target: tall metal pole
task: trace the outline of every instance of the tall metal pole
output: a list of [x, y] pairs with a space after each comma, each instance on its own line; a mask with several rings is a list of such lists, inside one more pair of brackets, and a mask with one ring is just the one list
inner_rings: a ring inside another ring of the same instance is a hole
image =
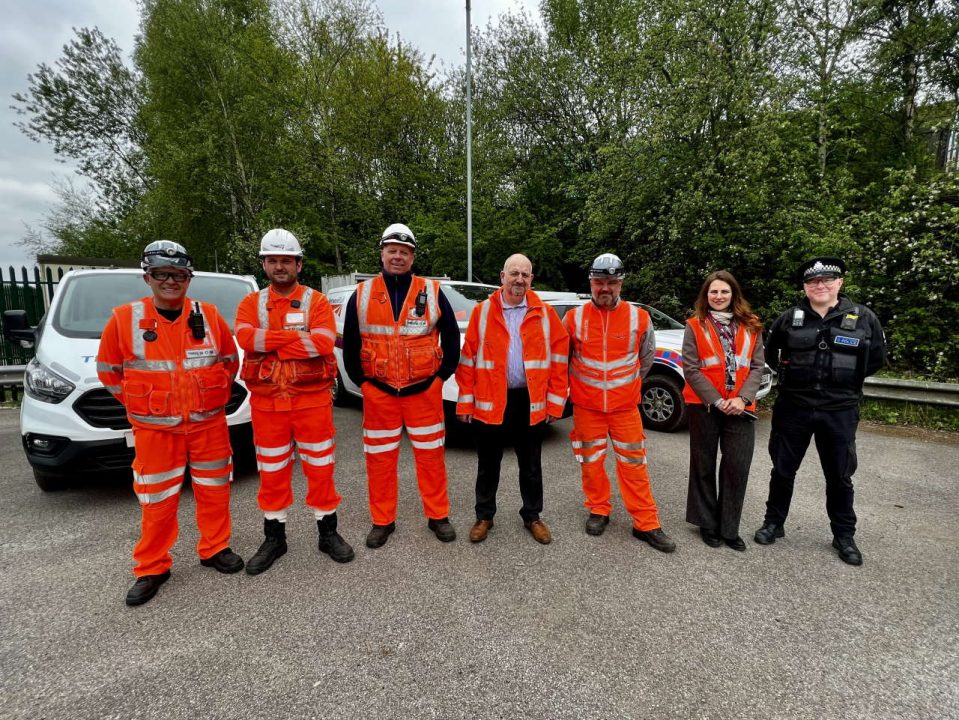
[[466, 0], [466, 131], [466, 168], [467, 190], [467, 234], [468, 268], [467, 281], [473, 281], [472, 254], [472, 203], [471, 132], [471, 89], [472, 81], [471, 58], [471, 37], [470, 0]]

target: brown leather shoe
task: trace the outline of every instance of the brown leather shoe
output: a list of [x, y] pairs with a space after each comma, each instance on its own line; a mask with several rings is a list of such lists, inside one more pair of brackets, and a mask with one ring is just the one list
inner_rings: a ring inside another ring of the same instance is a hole
[[475, 522], [470, 531], [469, 538], [471, 542], [476, 543], [484, 541], [493, 525], [493, 519], [485, 520], [480, 519]]
[[552, 538], [549, 529], [542, 520], [538, 519], [530, 522], [523, 523], [530, 532], [536, 541], [542, 544], [549, 544]]

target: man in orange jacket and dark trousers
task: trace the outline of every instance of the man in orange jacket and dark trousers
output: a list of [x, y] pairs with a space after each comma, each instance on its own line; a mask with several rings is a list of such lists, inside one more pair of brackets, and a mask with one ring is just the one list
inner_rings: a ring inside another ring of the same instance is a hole
[[526, 527], [538, 543], [549, 544], [552, 535], [540, 517], [543, 507], [543, 484], [541, 462], [542, 435], [545, 425], [562, 417], [567, 395], [568, 337], [554, 309], [544, 304], [531, 288], [533, 278], [531, 262], [525, 256], [516, 254], [508, 258], [501, 273], [502, 288], [472, 310], [456, 377], [459, 387], [457, 414], [462, 421], [472, 423], [476, 440], [478, 461], [476, 485], [476, 521], [469, 534], [472, 543], [485, 540], [493, 522], [504, 445], [512, 442], [518, 460], [520, 489], [523, 503], [520, 513]]
[[438, 282], [411, 273], [417, 245], [415, 236], [407, 226], [399, 223], [388, 226], [380, 239], [383, 274], [361, 283], [347, 304], [343, 332], [343, 361], [348, 374], [363, 394], [363, 432], [372, 527], [366, 539], [367, 547], [380, 548], [395, 529], [398, 486], [397, 468], [401, 435], [405, 425], [415, 458], [417, 481], [429, 527], [441, 542], [450, 542], [457, 536], [449, 518], [445, 456], [445, 431], [442, 392], [443, 382], [454, 373], [459, 357], [460, 332], [452, 309]]
[[200, 537], [197, 548], [201, 564], [229, 574], [243, 569], [243, 560], [229, 548], [231, 521], [229, 505], [233, 458], [224, 411], [238, 367], [237, 350], [229, 328], [213, 305], [190, 301], [186, 295], [193, 273], [192, 260], [182, 245], [164, 240], [150, 243], [144, 250], [141, 265], [152, 295], [116, 308], [102, 333], [97, 360], [97, 372], [102, 383], [125, 407], [134, 435], [133, 487], [141, 506], [141, 536], [134, 550], [136, 581], [126, 595], [126, 605], [135, 606], [149, 601], [169, 577], [172, 564], [171, 549], [178, 535], [177, 509], [185, 472], [189, 465]]
[[606, 252], [595, 259], [589, 270], [591, 301], [568, 312], [563, 321], [570, 338], [570, 398], [573, 404], [573, 429], [571, 437], [574, 454], [581, 467], [583, 489], [590, 515], [586, 523], [586, 533], [596, 536], [601, 535], [609, 521], [611, 489], [605, 465], [609, 437], [612, 441], [621, 493], [628, 512], [632, 515], [633, 535], [661, 552], [674, 552], [675, 544], [662, 530], [651, 491], [645, 451], [645, 437], [638, 408], [642, 381], [652, 366], [655, 355], [654, 331], [647, 311], [619, 299], [625, 272], [622, 261], [615, 255]]
[[259, 256], [270, 286], [245, 297], [238, 307], [235, 327], [239, 344], [246, 351], [241, 376], [250, 390], [255, 447], [260, 478], [258, 504], [264, 515], [264, 541], [245, 567], [251, 576], [264, 572], [287, 551], [285, 526], [289, 507], [293, 504], [292, 479], [295, 449], [307, 480], [306, 504], [313, 509], [318, 527], [318, 549], [342, 564], [354, 559], [354, 551], [338, 533], [337, 508], [341, 499], [334, 485], [335, 447], [331, 389], [337, 372], [333, 349], [336, 337], [335, 324], [329, 303], [322, 293], [298, 283], [303, 254], [298, 239], [286, 229], [272, 229], [262, 237]]

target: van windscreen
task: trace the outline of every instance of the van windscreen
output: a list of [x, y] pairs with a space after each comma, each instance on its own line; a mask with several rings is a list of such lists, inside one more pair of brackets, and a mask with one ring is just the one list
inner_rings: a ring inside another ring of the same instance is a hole
[[[144, 282], [140, 274], [105, 272], [70, 277], [57, 291], [63, 294], [56, 306], [55, 314], [52, 320], [54, 328], [65, 337], [87, 338], [99, 338], [113, 308], [149, 295], [151, 290]], [[253, 290], [250, 283], [238, 276], [197, 276], [192, 279], [187, 297], [215, 305], [226, 322], [232, 328], [239, 302]]]

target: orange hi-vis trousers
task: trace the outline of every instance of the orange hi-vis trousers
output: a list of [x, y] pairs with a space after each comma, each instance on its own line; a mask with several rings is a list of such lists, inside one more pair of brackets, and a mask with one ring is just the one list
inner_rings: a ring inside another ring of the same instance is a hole
[[342, 497], [337, 494], [334, 481], [335, 459], [335, 433], [331, 404], [291, 410], [268, 410], [251, 407], [256, 455], [260, 478], [258, 505], [264, 513], [280, 513], [293, 505], [292, 478], [295, 445], [307, 483], [306, 505], [322, 513], [331, 513], [337, 509]]
[[608, 516], [612, 510], [610, 481], [605, 468], [605, 462], [608, 446], [607, 435], [612, 441], [620, 490], [627, 510], [632, 517], [634, 528], [645, 531], [660, 527], [656, 506], [651, 490], [645, 450], [645, 437], [639, 412], [636, 405], [609, 413], [573, 406], [573, 428], [570, 434], [575, 458], [581, 465], [581, 475], [586, 507], [591, 513]]
[[196, 549], [201, 559], [208, 559], [228, 546], [231, 532], [231, 518], [229, 504], [233, 465], [227, 423], [223, 420], [217, 423], [205, 424], [199, 429], [187, 432], [136, 428], [134, 432], [135, 458], [132, 465], [134, 476], [133, 487], [141, 505], [141, 536], [132, 554], [136, 563], [133, 573], [137, 577], [161, 574], [173, 566], [170, 551], [178, 536], [178, 505], [186, 468], [190, 468], [195, 506], [196, 521], [200, 537]]
[[426, 516], [431, 519], [448, 518], [449, 508], [445, 459], [445, 430], [442, 402], [442, 383], [438, 378], [425, 392], [401, 397], [391, 395], [368, 383], [362, 385], [364, 418], [363, 423], [364, 450], [367, 470], [370, 509], [373, 525], [386, 525], [395, 521], [397, 510], [398, 483], [397, 470], [401, 433], [405, 425], [412, 448], [416, 466], [417, 481]]

